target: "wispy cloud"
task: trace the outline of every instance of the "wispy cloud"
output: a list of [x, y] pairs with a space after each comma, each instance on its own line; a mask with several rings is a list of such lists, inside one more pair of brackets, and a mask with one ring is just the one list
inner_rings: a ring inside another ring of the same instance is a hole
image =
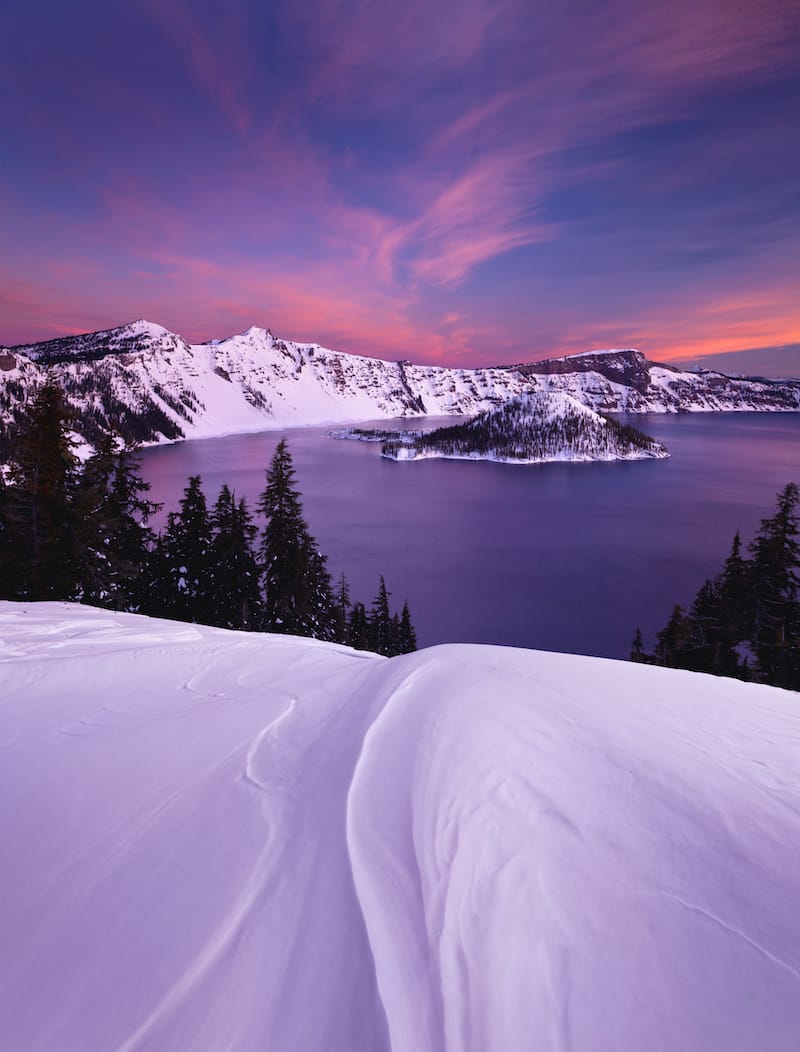
[[169, 36], [179, 51], [184, 53], [194, 74], [222, 112], [230, 121], [240, 136], [245, 137], [253, 122], [252, 109], [243, 101], [241, 84], [243, 67], [248, 61], [250, 52], [242, 23], [242, 12], [236, 0], [228, 0], [224, 6], [224, 17], [216, 20], [212, 30], [197, 17], [186, 0], [140, 0], [143, 6]]

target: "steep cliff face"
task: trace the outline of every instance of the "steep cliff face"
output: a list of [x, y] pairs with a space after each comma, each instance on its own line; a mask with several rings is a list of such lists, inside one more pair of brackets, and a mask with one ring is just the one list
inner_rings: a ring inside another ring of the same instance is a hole
[[800, 410], [800, 381], [741, 380], [714, 373], [695, 374], [650, 362], [637, 350], [612, 350], [508, 367], [462, 369], [395, 362], [352, 355], [310, 344], [279, 340], [268, 330], [255, 327], [227, 339], [195, 346], [155, 323], [140, 320], [120, 328], [28, 345], [0, 349], [0, 417], [7, 430], [19, 416], [30, 393], [49, 375], [61, 383], [77, 413], [76, 432], [91, 445], [104, 427], [113, 426], [129, 439], [150, 443], [292, 426], [424, 415], [474, 415], [528, 392], [563, 392], [592, 409], [607, 412], [667, 412], [737, 410], [790, 411]]

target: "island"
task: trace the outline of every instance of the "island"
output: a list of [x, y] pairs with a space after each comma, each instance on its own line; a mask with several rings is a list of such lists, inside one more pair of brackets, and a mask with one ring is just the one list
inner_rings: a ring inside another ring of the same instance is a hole
[[332, 433], [337, 438], [382, 443], [381, 452], [388, 460], [405, 461], [435, 458], [491, 460], [497, 462], [517, 464], [662, 459], [669, 456], [667, 449], [651, 437], [632, 427], [596, 412], [563, 392], [524, 393], [493, 409], [482, 412], [468, 421], [427, 431], [396, 431], [353, 428]]

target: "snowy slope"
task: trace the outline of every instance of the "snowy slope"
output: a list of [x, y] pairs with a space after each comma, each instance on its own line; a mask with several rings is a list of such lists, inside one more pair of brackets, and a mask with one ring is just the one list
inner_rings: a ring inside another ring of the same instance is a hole
[[278, 340], [267, 330], [256, 327], [224, 340], [194, 346], [155, 323], [138, 321], [116, 329], [13, 348], [0, 348], [0, 421], [9, 423], [33, 388], [48, 374], [60, 379], [79, 415], [77, 430], [91, 443], [91, 427], [114, 423], [125, 435], [147, 442], [211, 436], [285, 426], [349, 422], [402, 416], [476, 414], [525, 392], [565, 392], [596, 411], [660, 412], [736, 410], [797, 411], [800, 407], [800, 381], [735, 380], [716, 373], [690, 373], [651, 363], [636, 350], [611, 350], [505, 368], [461, 369], [393, 362], [347, 354], [309, 344]]
[[252, 1051], [259, 1048], [301, 1052], [518, 1052], [638, 1050], [794, 1052], [800, 1030], [800, 713], [796, 696], [770, 688], [625, 663], [491, 647], [445, 646], [390, 660], [312, 641], [239, 634], [60, 604], [23, 605], [0, 603], [0, 1012], [4, 1048], [29, 1052]]

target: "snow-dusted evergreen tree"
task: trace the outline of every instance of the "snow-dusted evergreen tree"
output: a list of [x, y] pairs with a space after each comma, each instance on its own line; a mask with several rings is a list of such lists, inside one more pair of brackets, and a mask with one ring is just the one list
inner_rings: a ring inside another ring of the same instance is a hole
[[349, 617], [347, 643], [357, 650], [372, 650], [369, 627], [369, 622], [365, 606], [360, 602], [354, 602]]
[[800, 555], [798, 505], [800, 501], [800, 491], [795, 483], [790, 483], [779, 493], [775, 516], [762, 520], [758, 533], [750, 547], [752, 557], [753, 621], [752, 645], [757, 658], [760, 677], [764, 682], [800, 690]]
[[3, 473], [0, 469], [0, 599], [12, 599], [16, 597], [16, 567], [13, 553], [8, 516], [8, 490]]
[[337, 584], [334, 599], [334, 609], [335, 641], [339, 643], [348, 643], [348, 616], [351, 606], [349, 586], [344, 573], [342, 573]]
[[135, 610], [139, 608], [143, 592], [142, 572], [147, 563], [154, 538], [147, 523], [159, 506], [145, 497], [151, 486], [141, 478], [134, 449], [122, 445], [118, 437], [108, 434], [101, 439], [95, 452], [84, 465], [78, 492], [83, 557], [81, 572], [83, 601], [116, 609]]
[[75, 496], [79, 475], [79, 467], [69, 429], [72, 415], [59, 386], [49, 383], [38, 390], [12, 444], [10, 463], [10, 483], [5, 494], [6, 558], [0, 576], [10, 597], [35, 600], [76, 598], [80, 590], [81, 556]]
[[308, 633], [316, 638], [336, 642], [337, 632], [337, 615], [330, 574], [327, 569], [327, 557], [317, 548], [315, 540], [309, 536], [309, 548], [307, 554], [307, 597], [311, 618], [312, 631]]
[[395, 633], [393, 629], [392, 620], [388, 599], [390, 595], [387, 591], [383, 575], [381, 575], [378, 593], [373, 602], [369, 620], [370, 649], [382, 655], [390, 656], [395, 653]]
[[253, 547], [257, 532], [244, 497], [238, 501], [227, 485], [223, 485], [211, 515], [212, 536], [209, 571], [213, 598], [213, 624], [232, 629], [251, 630], [257, 627], [261, 616], [261, 601], [258, 568]]
[[415, 630], [413, 626], [407, 601], [405, 601], [400, 618], [396, 644], [396, 653], [401, 654], [413, 652], [417, 650], [417, 639]]
[[334, 639], [335, 624], [330, 576], [327, 570], [325, 557], [320, 553], [303, 517], [300, 496], [295, 484], [295, 472], [286, 441], [280, 440], [267, 471], [265, 488], [259, 499], [258, 508], [266, 520], [258, 553], [264, 592], [264, 608], [263, 627], [270, 631], [329, 639]]
[[153, 567], [148, 597], [145, 603], [146, 612], [188, 622], [213, 623], [214, 604], [210, 568], [211, 526], [205, 497], [201, 488], [201, 477], [197, 475], [190, 477], [177, 513], [173, 512], [169, 515], [166, 531], [159, 537], [152, 562]]

